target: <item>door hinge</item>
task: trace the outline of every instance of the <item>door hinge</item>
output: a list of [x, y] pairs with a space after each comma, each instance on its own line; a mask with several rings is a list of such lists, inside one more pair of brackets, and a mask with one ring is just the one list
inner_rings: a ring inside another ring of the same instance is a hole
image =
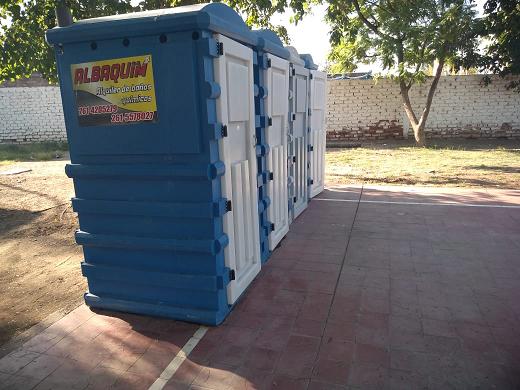
[[292, 68], [291, 71], [291, 75], [293, 76], [297, 75], [296, 74], [295, 68]]
[[230, 269], [229, 272], [229, 279], [230, 281], [235, 280], [236, 280], [236, 276], [235, 271], [234, 269]]
[[223, 42], [217, 42], [217, 51], [219, 55], [223, 55], [224, 53], [224, 46]]
[[307, 162], [307, 168], [310, 168], [310, 162]]
[[269, 175], [269, 180], [271, 180], [271, 182], [274, 178], [274, 176], [273, 172], [270, 172]]
[[227, 201], [226, 202], [226, 211], [228, 212], [232, 211], [232, 202], [233, 201], [229, 200]]
[[313, 75], [311, 72], [310, 77], [311, 81], [313, 79]]
[[273, 120], [272, 122], [272, 117], [268, 117], [268, 126], [272, 126]]
[[222, 125], [221, 131], [221, 135], [222, 137], [226, 137], [228, 136], [228, 132], [227, 125]]
[[292, 115], [292, 119], [293, 121], [296, 120], [296, 115], [294, 112]]
[[311, 116], [312, 115], [312, 111], [311, 108], [308, 108], [308, 115]]
[[271, 60], [269, 57], [267, 60], [267, 68], [270, 68], [271, 66]]
[[313, 146], [312, 145], [308, 145], [308, 151], [311, 152], [313, 151]]
[[275, 224], [273, 223], [271, 223], [270, 226], [271, 231], [275, 231]]
[[313, 179], [309, 179], [309, 185], [313, 185], [314, 183]]
[[294, 164], [295, 162], [296, 164], [297, 159], [296, 156], [293, 156], [292, 160]]
[[297, 197], [295, 197], [297, 196], [293, 197], [293, 203], [296, 203], [297, 201]]

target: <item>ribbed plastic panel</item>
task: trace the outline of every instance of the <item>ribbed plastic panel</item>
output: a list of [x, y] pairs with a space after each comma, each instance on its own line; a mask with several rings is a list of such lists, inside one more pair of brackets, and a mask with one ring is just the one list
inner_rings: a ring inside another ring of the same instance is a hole
[[290, 99], [289, 129], [291, 141], [289, 144], [290, 167], [289, 165], [289, 203], [291, 220], [293, 220], [307, 208], [308, 200], [308, 179], [309, 175], [308, 156], [308, 102], [309, 70], [295, 61], [290, 63], [292, 68], [289, 81]]

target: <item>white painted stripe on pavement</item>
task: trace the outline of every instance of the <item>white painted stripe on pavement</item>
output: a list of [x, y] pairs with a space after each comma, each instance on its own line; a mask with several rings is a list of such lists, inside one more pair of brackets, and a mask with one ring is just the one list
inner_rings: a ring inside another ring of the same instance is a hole
[[163, 371], [153, 384], [149, 388], [149, 390], [161, 390], [174, 375], [179, 368], [206, 333], [208, 328], [201, 325], [194, 334], [186, 343], [183, 347], [172, 360], [169, 364]]
[[340, 199], [318, 198], [313, 198], [313, 200], [324, 201], [339, 202], [362, 203], [385, 204], [410, 205], [442, 206], [449, 206], [470, 207], [493, 208], [499, 208], [520, 209], [520, 205], [509, 205], [487, 204], [473, 204], [453, 202], [436, 203], [428, 202], [416, 202], [394, 201], [368, 200], [346, 199]]

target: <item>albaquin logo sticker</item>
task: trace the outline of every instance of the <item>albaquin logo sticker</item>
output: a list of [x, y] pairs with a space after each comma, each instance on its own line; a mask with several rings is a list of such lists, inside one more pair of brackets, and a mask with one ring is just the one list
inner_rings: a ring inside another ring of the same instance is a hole
[[152, 62], [152, 55], [138, 56], [114, 59], [71, 65], [73, 88], [76, 101], [80, 126], [100, 126], [137, 123], [158, 121]]

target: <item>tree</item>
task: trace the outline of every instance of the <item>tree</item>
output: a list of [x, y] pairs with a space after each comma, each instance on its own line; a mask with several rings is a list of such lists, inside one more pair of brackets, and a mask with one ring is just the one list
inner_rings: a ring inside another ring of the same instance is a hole
[[[332, 62], [332, 71], [352, 71], [357, 63], [378, 63], [399, 83], [404, 109], [414, 131], [415, 139], [419, 145], [425, 145], [425, 127], [437, 86], [445, 64], [454, 67], [475, 65], [477, 56], [477, 25], [471, 0], [328, 0], [327, 20], [331, 26], [331, 41], [333, 48], [329, 58]], [[41, 72], [43, 76], [55, 81], [56, 75], [53, 51], [43, 41], [44, 32], [55, 25], [54, 7], [57, 0], [0, 0], [0, 18], [12, 18], [10, 26], [4, 23], [0, 35], [0, 44], [3, 48], [0, 66], [0, 80], [27, 76], [36, 71]], [[251, 26], [274, 27], [287, 42], [287, 35], [283, 27], [271, 25], [270, 19], [272, 15], [290, 8], [294, 13], [293, 21], [298, 22], [311, 10], [312, 5], [325, 2], [325, 0], [225, 0], [229, 5], [246, 16], [246, 22]], [[141, 10], [197, 3], [206, 0], [143, 0], [134, 8], [130, 0], [65, 0], [70, 2], [74, 18], [78, 19]], [[436, 65], [424, 107], [420, 115], [415, 112], [410, 99], [409, 91], [413, 85], [427, 81], [427, 68]], [[488, 9], [499, 9], [501, 19], [508, 19], [504, 13], [507, 9], [503, 5], [499, 8], [488, 6]], [[488, 0], [487, 2], [514, 3], [518, 0]], [[497, 23], [493, 24], [498, 34], [501, 25]], [[501, 62], [505, 56], [500, 56], [496, 61]]]
[[[0, 32], [0, 44], [2, 48], [0, 63], [0, 81], [28, 77], [34, 72], [38, 72], [51, 81], [57, 80], [54, 51], [45, 41], [45, 30], [56, 26], [55, 6], [56, 0], [26, 0], [14, 1], [4, 0], [0, 5], [0, 18], [4, 19]], [[129, 12], [133, 10], [129, 0], [105, 0], [101, 1], [91, 0], [80, 2], [71, 2], [70, 6], [74, 15], [77, 19]], [[10, 19], [10, 24], [6, 23], [5, 19]]]
[[[56, 26], [55, 7], [58, 0], [0, 0], [0, 46], [2, 50], [0, 54], [0, 81], [27, 77], [36, 72], [41, 73], [43, 77], [51, 81], [57, 81], [57, 74], [53, 49], [45, 41], [45, 31]], [[117, 14], [208, 2], [206, 0], [143, 0], [134, 7], [131, 0], [67, 0], [66, 4], [70, 7], [74, 20]], [[229, 0], [229, 5], [248, 16], [246, 21], [250, 26], [274, 28], [287, 42], [287, 33], [284, 27], [271, 25], [270, 18], [274, 13], [284, 9], [285, 3], [273, 6], [270, 1]]]
[[[485, 38], [489, 43], [485, 49], [485, 54], [482, 60], [482, 69], [498, 75], [504, 77], [511, 75], [520, 75], [520, 2], [517, 0], [488, 0], [484, 6], [484, 15], [482, 22], [481, 36]], [[508, 84], [508, 88], [515, 88], [520, 93], [520, 80], [511, 80]], [[490, 81], [488, 77], [485, 81]]]
[[[477, 48], [477, 39], [474, 7], [467, 1], [459, 0], [330, 0], [326, 18], [332, 27], [331, 36], [332, 49], [329, 59], [334, 63], [333, 70], [352, 71], [358, 63], [378, 63], [399, 83], [404, 109], [413, 129], [417, 145], [425, 146], [425, 127], [439, 80], [445, 65], [449, 64], [456, 66], [471, 57]], [[436, 64], [424, 107], [420, 115], [415, 114], [409, 94], [412, 84], [425, 82], [427, 78], [426, 69]]]

